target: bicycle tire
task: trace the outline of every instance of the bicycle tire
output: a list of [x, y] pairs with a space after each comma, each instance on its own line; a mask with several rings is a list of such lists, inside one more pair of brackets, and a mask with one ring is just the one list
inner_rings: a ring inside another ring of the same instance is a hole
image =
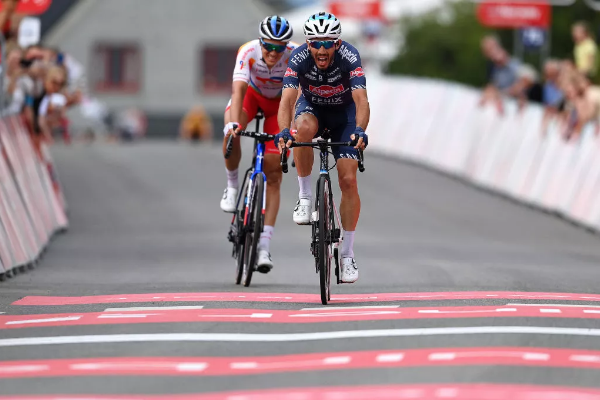
[[[235, 248], [236, 260], [236, 267], [235, 284], [237, 285], [241, 284], [244, 263], [245, 249], [245, 234], [246, 230], [244, 224], [244, 220], [243, 216], [245, 211], [244, 200], [248, 192], [243, 192], [238, 204], [238, 208], [234, 218], [236, 226]], [[251, 173], [249, 170], [245, 176], [243, 181], [242, 188], [247, 191], [248, 186], [247, 184]]]
[[238, 213], [236, 216], [236, 222], [238, 229], [238, 235], [236, 238], [237, 242], [236, 244], [237, 248], [236, 252], [237, 252], [237, 264], [235, 284], [237, 285], [241, 284], [243, 268], [245, 248], [245, 239], [243, 221], [240, 214], [238, 209]]
[[246, 230], [245, 253], [245, 260], [242, 279], [245, 287], [250, 285], [256, 262], [259, 239], [262, 232], [263, 222], [264, 217], [262, 213], [264, 186], [264, 176], [261, 174], [257, 174], [253, 183], [252, 192], [252, 199], [248, 209], [249, 211], [247, 219], [247, 224], [250, 228]]
[[331, 260], [332, 256], [331, 251], [332, 224], [331, 215], [331, 190], [329, 181], [326, 177], [322, 176], [319, 178], [318, 231], [319, 274], [320, 278], [321, 300], [323, 305], [327, 305], [330, 298], [331, 270]]

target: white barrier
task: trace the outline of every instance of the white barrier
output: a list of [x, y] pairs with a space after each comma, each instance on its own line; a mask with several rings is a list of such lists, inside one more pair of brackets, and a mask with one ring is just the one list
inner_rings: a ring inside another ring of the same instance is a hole
[[426, 79], [396, 77], [372, 77], [369, 82], [369, 96], [372, 112], [368, 132], [370, 136], [370, 148], [380, 153], [414, 161], [459, 177], [479, 186], [561, 215], [595, 230], [600, 230], [600, 156], [600, 144], [596, 137], [592, 126], [585, 126], [581, 140], [567, 143], [561, 138], [558, 124], [550, 124], [545, 135], [542, 131], [543, 110], [540, 105], [530, 104], [520, 113], [514, 100], [505, 100], [505, 115], [500, 115], [493, 105], [479, 107], [481, 91], [453, 83]]
[[51, 176], [50, 160], [45, 157], [47, 150], [43, 143], [37, 152], [29, 133], [19, 116], [7, 116], [0, 120], [0, 280], [10, 277], [14, 272], [32, 267], [39, 259], [53, 235], [68, 228], [68, 222], [62, 200], [63, 196], [56, 178]]

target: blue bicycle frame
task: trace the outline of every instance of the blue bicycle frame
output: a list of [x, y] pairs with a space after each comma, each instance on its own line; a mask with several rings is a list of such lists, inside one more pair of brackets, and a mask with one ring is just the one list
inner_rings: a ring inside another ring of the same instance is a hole
[[[254, 169], [250, 178], [248, 182], [248, 185], [244, 202], [245, 206], [244, 224], [246, 225], [249, 212], [249, 208], [252, 203], [253, 199], [253, 190], [252, 190], [255, 177], [259, 174], [263, 174], [264, 182], [266, 183], [266, 176], [263, 171], [263, 166], [265, 150], [265, 145], [263, 142], [257, 141], [255, 148], [254, 163]], [[265, 215], [266, 205], [266, 184], [263, 188], [263, 195], [262, 214]]]

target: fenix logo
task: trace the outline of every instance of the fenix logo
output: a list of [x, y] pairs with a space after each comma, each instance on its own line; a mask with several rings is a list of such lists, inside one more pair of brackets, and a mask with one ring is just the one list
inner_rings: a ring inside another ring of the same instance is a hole
[[354, 63], [358, 61], [358, 56], [347, 48], [346, 45], [342, 45], [339, 51], [341, 55], [341, 57], [347, 59], [350, 63]]
[[290, 60], [294, 65], [298, 65], [304, 61], [309, 55], [309, 49], [307, 48], [302, 51], [295, 54]]

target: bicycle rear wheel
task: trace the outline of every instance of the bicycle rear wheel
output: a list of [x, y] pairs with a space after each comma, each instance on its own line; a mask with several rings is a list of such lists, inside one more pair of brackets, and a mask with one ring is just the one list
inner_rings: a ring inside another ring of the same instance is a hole
[[248, 206], [248, 213], [246, 219], [246, 237], [245, 244], [243, 274], [242, 278], [244, 286], [248, 287], [250, 285], [257, 258], [257, 248], [260, 236], [262, 232], [264, 217], [262, 213], [264, 186], [264, 176], [261, 174], [257, 174], [253, 183], [251, 200]]
[[332, 226], [331, 194], [330, 181], [324, 176], [319, 177], [318, 196], [318, 242], [320, 286], [321, 292], [321, 300], [323, 305], [326, 305], [330, 299], [331, 267], [332, 252], [331, 243], [333, 224]]

